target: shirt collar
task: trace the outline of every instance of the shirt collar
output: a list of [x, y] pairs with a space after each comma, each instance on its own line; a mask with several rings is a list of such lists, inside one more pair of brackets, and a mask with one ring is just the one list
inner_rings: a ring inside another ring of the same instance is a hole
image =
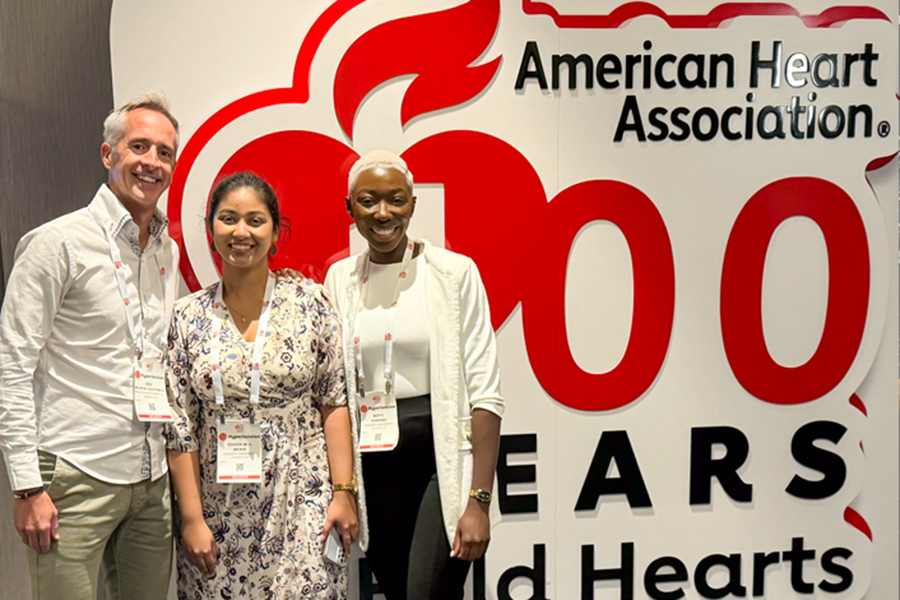
[[[89, 206], [90, 211], [100, 225], [115, 237], [119, 235], [128, 223], [134, 223], [132, 216], [106, 184], [102, 184]], [[150, 222], [149, 231], [151, 238], [159, 242], [167, 229], [168, 223], [167, 217], [157, 207]]]

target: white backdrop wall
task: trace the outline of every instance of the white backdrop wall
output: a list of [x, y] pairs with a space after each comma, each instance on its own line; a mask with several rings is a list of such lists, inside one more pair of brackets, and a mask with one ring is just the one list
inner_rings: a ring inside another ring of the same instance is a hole
[[[113, 6], [111, 33], [113, 85], [117, 103], [145, 89], [166, 90], [183, 125], [179, 165], [165, 204], [182, 248], [185, 289], [210, 284], [217, 276], [201, 221], [208, 193], [221, 174], [249, 168], [271, 179], [293, 224], [293, 235], [276, 262], [320, 279], [330, 262], [362, 247], [343, 210], [347, 170], [357, 155], [382, 146], [404, 154], [416, 177], [419, 200], [413, 233], [474, 257], [484, 277], [499, 338], [504, 394], [508, 401], [497, 495], [505, 519], [495, 527], [487, 561], [470, 585], [469, 598], [819, 598], [879, 600], [898, 597], [897, 214], [897, 5], [879, 1], [720, 4], [702, 0], [632, 4], [610, 1], [442, 1], [157, 2], [149, 15], [145, 3], [119, 0]], [[354, 575], [354, 593], [366, 598], [373, 588]], [[160, 41], [149, 51], [147, 31]]]

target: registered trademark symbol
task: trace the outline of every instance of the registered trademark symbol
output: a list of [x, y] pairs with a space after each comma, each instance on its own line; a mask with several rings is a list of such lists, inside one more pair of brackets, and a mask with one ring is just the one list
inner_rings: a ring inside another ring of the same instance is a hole
[[881, 121], [878, 125], [878, 134], [882, 137], [887, 137], [890, 133], [891, 128], [889, 121]]

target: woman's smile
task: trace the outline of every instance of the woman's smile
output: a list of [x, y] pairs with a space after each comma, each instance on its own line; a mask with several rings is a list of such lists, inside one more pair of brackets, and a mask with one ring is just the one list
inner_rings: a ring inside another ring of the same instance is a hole
[[224, 264], [242, 268], [258, 266], [268, 268], [267, 261], [269, 250], [277, 238], [278, 233], [273, 224], [272, 216], [266, 206], [255, 191], [247, 186], [233, 190], [223, 199], [216, 210], [212, 228], [213, 245], [218, 249]]
[[358, 232], [368, 241], [370, 259], [374, 262], [383, 264], [401, 261], [406, 239], [406, 231], [414, 211], [416, 199], [412, 192], [404, 174], [391, 167], [375, 167], [360, 173], [350, 197], [350, 213], [356, 224]]

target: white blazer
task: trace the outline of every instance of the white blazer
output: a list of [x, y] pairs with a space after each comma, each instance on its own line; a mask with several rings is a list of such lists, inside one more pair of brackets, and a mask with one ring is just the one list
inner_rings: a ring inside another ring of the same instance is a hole
[[[500, 392], [498, 357], [487, 298], [477, 267], [470, 258], [424, 243], [424, 257], [427, 267], [424, 271], [429, 337], [431, 401], [436, 463], [444, 523], [449, 543], [453, 544], [458, 523], [468, 502], [472, 479], [471, 414], [474, 409], [483, 409], [502, 417], [504, 405]], [[358, 447], [358, 404], [354, 356], [351, 341], [361, 288], [360, 275], [369, 256], [366, 252], [341, 260], [329, 269], [325, 282], [342, 318], [344, 347], [344, 358], [354, 446]], [[355, 471], [360, 479], [359, 506], [360, 546], [364, 551], [368, 545], [367, 515], [360, 457], [356, 451]], [[492, 523], [500, 519], [493, 502]]]

